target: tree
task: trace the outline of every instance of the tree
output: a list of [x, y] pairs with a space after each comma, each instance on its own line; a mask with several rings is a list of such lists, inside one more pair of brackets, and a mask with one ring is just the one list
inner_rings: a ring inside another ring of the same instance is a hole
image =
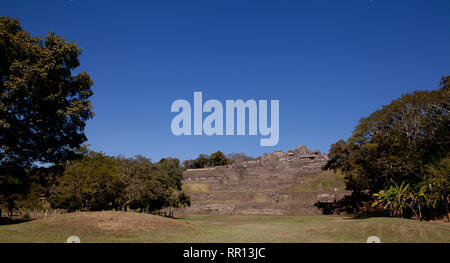
[[4, 162], [0, 167], [0, 201], [3, 201], [6, 205], [9, 211], [9, 216], [12, 216], [12, 212], [15, 207], [15, 201], [19, 199], [23, 199], [26, 193], [30, 186], [30, 182], [27, 175], [27, 171], [20, 166], [13, 162]]
[[[378, 194], [392, 193], [397, 185], [407, 185], [413, 196], [412, 200], [420, 201], [419, 193], [431, 176], [440, 182], [446, 179], [439, 178], [436, 174], [444, 175], [449, 173], [449, 168], [441, 161], [450, 157], [450, 77], [443, 77], [440, 83], [440, 89], [431, 91], [417, 91], [411, 94], [405, 94], [361, 120], [354, 130], [352, 136], [346, 141], [341, 140], [331, 146], [329, 153], [330, 159], [323, 169], [341, 170], [345, 176], [347, 189], [352, 191], [352, 195], [362, 199]], [[435, 181], [436, 186], [433, 191], [438, 191], [441, 197], [436, 205], [436, 209], [424, 209], [427, 217], [431, 217], [430, 211], [442, 211], [441, 207], [448, 207], [448, 189], [445, 190], [446, 185]], [[418, 208], [422, 209], [423, 204], [415, 204], [411, 207], [413, 215]], [[431, 198], [431, 194], [426, 195]]]
[[168, 214], [166, 210], [164, 210], [165, 215], [173, 218], [173, 209], [171, 208], [178, 208], [183, 207], [190, 206], [190, 198], [186, 193], [178, 191], [174, 191], [167, 201], [166, 206], [163, 208], [169, 207], [169, 211]]
[[121, 172], [123, 177], [124, 187], [122, 194], [121, 206], [123, 211], [128, 207], [132, 209], [138, 209], [144, 211], [150, 211], [152, 201], [158, 199], [158, 193], [162, 192], [163, 187], [161, 183], [156, 180], [156, 172], [155, 165], [150, 161], [152, 160], [139, 155], [134, 158], [124, 158], [122, 157], [118, 158], [119, 169]]
[[[187, 169], [195, 169], [204, 168], [208, 166], [220, 166], [230, 164], [235, 160], [227, 158], [221, 151], [218, 151], [210, 155], [204, 154], [200, 154], [197, 159], [193, 160], [187, 160], [183, 161], [183, 166]], [[253, 158], [245, 156], [245, 154], [230, 154], [231, 157], [235, 157], [237, 161], [238, 160], [249, 160]]]
[[450, 157], [446, 157], [448, 158], [444, 158], [438, 162], [427, 165], [425, 179], [422, 185], [421, 191], [421, 195], [426, 203], [432, 217], [439, 215], [443, 211], [438, 211], [439, 207], [439, 203], [443, 205], [442, 210], [443, 208], [448, 220], [450, 221], [450, 213], [449, 209], [450, 199]]
[[[174, 158], [163, 158], [156, 165], [157, 177], [157, 181], [161, 183], [162, 187], [158, 194], [159, 198], [154, 202], [153, 208], [158, 210], [162, 208], [162, 209], [176, 207], [178, 206], [178, 196], [175, 195], [176, 193], [181, 192], [182, 188], [183, 173], [184, 169], [180, 165], [179, 159]], [[172, 215], [170, 211], [169, 216]]]
[[219, 166], [226, 165], [228, 162], [227, 158], [225, 156], [221, 151], [217, 151], [217, 152], [211, 154], [210, 159], [210, 165], [215, 166]]
[[203, 168], [207, 166], [209, 161], [209, 156], [206, 154], [200, 154], [197, 159], [194, 160], [193, 164], [193, 168]]
[[184, 168], [187, 169], [191, 169], [193, 168], [194, 160], [184, 160], [182, 163]]
[[123, 176], [124, 188], [122, 195], [122, 210], [128, 207], [131, 209], [147, 212], [151, 212], [166, 208], [170, 209], [169, 215], [172, 215], [172, 207], [176, 208], [181, 206], [190, 205], [189, 201], [189, 197], [184, 194], [181, 190], [184, 169], [181, 167], [178, 159], [170, 158], [161, 159], [159, 163], [153, 163], [147, 158], [139, 155], [134, 158], [118, 158], [119, 168]]
[[[67, 160], [77, 157], [76, 150], [86, 139], [84, 133], [85, 121], [93, 117], [92, 107], [89, 98], [92, 94], [91, 87], [93, 83], [88, 73], [84, 72], [72, 76], [72, 70], [80, 65], [78, 58], [82, 50], [75, 45], [50, 31], [44, 39], [32, 36], [21, 27], [18, 20], [7, 17], [0, 17], [0, 185], [0, 200], [10, 203], [13, 197], [23, 193], [26, 189], [27, 174], [36, 163], [41, 163], [50, 165], [63, 163]], [[15, 167], [15, 173], [9, 173], [11, 167]]]
[[122, 175], [119, 171], [116, 159], [94, 151], [91, 151], [80, 160], [70, 161], [66, 166], [63, 177], [58, 178], [57, 184], [54, 195], [50, 199], [52, 206], [56, 208], [64, 208], [70, 211], [80, 210], [91, 211], [107, 209], [119, 208], [120, 196], [123, 188], [123, 180]]

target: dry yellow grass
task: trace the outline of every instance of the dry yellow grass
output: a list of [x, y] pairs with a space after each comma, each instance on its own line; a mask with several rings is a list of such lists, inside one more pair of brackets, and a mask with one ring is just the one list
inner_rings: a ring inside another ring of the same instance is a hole
[[100, 212], [79, 212], [66, 214], [33, 221], [32, 223], [53, 225], [54, 226], [70, 224], [77, 225], [82, 225], [88, 228], [92, 228], [98, 231], [111, 232], [150, 232], [156, 230], [169, 230], [171, 229], [186, 226], [184, 224], [172, 219], [159, 216], [141, 213], [110, 211], [104, 211]]
[[64, 242], [70, 236], [74, 235], [80, 237], [83, 242], [138, 242], [140, 236], [169, 236], [179, 233], [193, 234], [195, 231], [192, 226], [176, 220], [159, 216], [141, 213], [112, 211], [102, 211], [100, 212], [84, 212], [70, 213], [21, 223], [5, 225], [0, 225], [0, 242], [55, 242], [59, 243]]
[[267, 201], [267, 194], [265, 193], [256, 193], [253, 200], [251, 201], [254, 203], [266, 203]]
[[210, 192], [210, 186], [207, 184], [194, 183], [190, 184], [183, 184], [182, 189], [183, 187], [183, 190], [189, 193], [190, 192], [200, 192], [205, 193]]
[[0, 225], [0, 242], [49, 242], [64, 243], [69, 236], [75, 235], [80, 237], [82, 243], [91, 242], [257, 242], [365, 242], [369, 236], [375, 235], [380, 237], [383, 242], [450, 242], [450, 224], [446, 222], [419, 222], [411, 220], [395, 218], [379, 218], [357, 219], [348, 216], [266, 215], [187, 215], [172, 219], [152, 215], [129, 212], [84, 212], [73, 213], [27, 222], [5, 225]]

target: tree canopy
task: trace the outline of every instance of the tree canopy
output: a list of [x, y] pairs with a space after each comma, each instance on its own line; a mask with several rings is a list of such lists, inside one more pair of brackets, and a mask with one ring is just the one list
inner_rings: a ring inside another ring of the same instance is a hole
[[185, 168], [192, 169], [204, 168], [208, 166], [221, 166], [233, 163], [234, 160], [229, 158], [224, 154], [220, 151], [216, 151], [218, 152], [215, 152], [210, 155], [204, 154], [200, 154], [197, 159], [191, 160], [187, 160], [183, 161], [183, 165]]
[[80, 65], [78, 58], [82, 51], [75, 45], [50, 31], [44, 39], [34, 37], [24, 31], [17, 20], [4, 17], [0, 17], [0, 146], [0, 162], [12, 161], [27, 164], [37, 161], [45, 163], [56, 163], [67, 160], [74, 154], [74, 150], [87, 140], [84, 134], [85, 121], [93, 116], [92, 107], [89, 98], [93, 93], [91, 87], [93, 83], [88, 73], [84, 72], [72, 76], [72, 70]]
[[90, 151], [80, 160], [70, 161], [66, 166], [63, 176], [59, 177], [55, 185], [54, 192], [50, 198], [51, 205], [56, 208], [63, 208], [71, 211], [80, 210], [89, 211], [113, 209], [118, 210], [132, 209], [137, 211], [150, 212], [162, 209], [190, 205], [190, 198], [181, 190], [183, 168], [181, 167], [178, 159], [166, 158], [157, 163], [152, 163], [150, 159], [139, 155], [134, 158], [116, 157], [111, 157], [101, 153]]
[[115, 208], [120, 200], [118, 194], [121, 190], [124, 183], [122, 177], [117, 165], [117, 161], [113, 158], [97, 152], [90, 151], [80, 160], [71, 161], [66, 165], [63, 176], [58, 178], [54, 193], [51, 197], [53, 207], [64, 208], [70, 211], [79, 210], [98, 210]]
[[77, 150], [86, 139], [84, 132], [85, 122], [93, 117], [92, 106], [89, 98], [93, 93], [91, 89], [93, 83], [88, 73], [84, 72], [72, 75], [72, 71], [80, 65], [78, 57], [81, 53], [81, 48], [50, 31], [45, 38], [33, 37], [22, 28], [18, 20], [7, 17], [0, 17], [0, 200], [6, 201], [12, 205], [18, 194], [26, 193], [28, 174], [35, 164], [62, 164], [67, 160], [74, 159], [77, 155]]
[[407, 94], [376, 111], [366, 118], [362, 118], [354, 130], [352, 136], [346, 141], [341, 140], [331, 146], [329, 154], [330, 159], [324, 168], [328, 169], [341, 170], [346, 176], [345, 178], [348, 190], [352, 190], [354, 196], [370, 196], [386, 192], [407, 189], [413, 198], [409, 198], [411, 207], [410, 213], [414, 213], [417, 208], [424, 206], [425, 200], [419, 201], [424, 186], [433, 189], [431, 195], [438, 195], [442, 197], [433, 207], [429, 206], [428, 216], [433, 217], [446, 209], [448, 214], [448, 204], [450, 195], [448, 161], [450, 157], [450, 120], [449, 116], [450, 104], [450, 77], [442, 77], [439, 90], [427, 91], [417, 91], [411, 94]]

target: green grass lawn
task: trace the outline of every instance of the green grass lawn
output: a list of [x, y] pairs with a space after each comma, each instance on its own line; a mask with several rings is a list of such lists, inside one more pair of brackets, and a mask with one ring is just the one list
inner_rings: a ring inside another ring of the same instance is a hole
[[368, 237], [374, 235], [379, 236], [382, 242], [450, 242], [450, 223], [444, 222], [417, 222], [412, 220], [391, 218], [380, 218], [354, 219], [350, 217], [319, 215], [315, 216], [297, 215], [197, 215], [181, 216], [174, 220], [157, 216], [122, 212], [91, 212], [60, 215], [49, 218], [0, 226], [0, 242], [64, 242], [68, 236], [74, 235], [79, 236], [82, 242], [365, 242]]

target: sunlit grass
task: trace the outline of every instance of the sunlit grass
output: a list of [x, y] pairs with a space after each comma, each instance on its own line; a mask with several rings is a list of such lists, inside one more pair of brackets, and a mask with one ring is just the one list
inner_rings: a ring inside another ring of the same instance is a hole
[[345, 187], [344, 178], [341, 173], [335, 173], [331, 171], [323, 171], [316, 174], [312, 174], [306, 175], [297, 180], [293, 185], [288, 188], [283, 191], [285, 192], [306, 192], [329, 191], [345, 191]]
[[[176, 220], [148, 215], [133, 216], [135, 213], [114, 212], [113, 217], [102, 217], [102, 212], [98, 212], [100, 216], [85, 218], [79, 212], [77, 218], [70, 214], [56, 217], [52, 220], [38, 220], [16, 224], [0, 226], [0, 242], [64, 242], [68, 236], [75, 235], [79, 236], [83, 242], [365, 242], [369, 236], [376, 235], [384, 242], [450, 242], [450, 223], [442, 222], [419, 222], [411, 220], [394, 218], [379, 218], [357, 219], [348, 216], [306, 215], [198, 215], [179, 216]], [[123, 226], [117, 221], [126, 222]], [[134, 220], [129, 221], [130, 215]]]

